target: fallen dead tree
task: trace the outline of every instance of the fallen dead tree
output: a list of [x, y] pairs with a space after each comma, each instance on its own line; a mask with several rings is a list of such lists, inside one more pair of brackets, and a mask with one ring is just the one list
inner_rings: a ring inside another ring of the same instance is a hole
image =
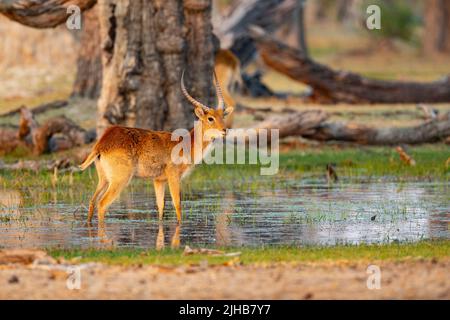
[[23, 106], [20, 111], [20, 122], [17, 130], [10, 128], [4, 128], [0, 129], [0, 153], [7, 153], [12, 151], [19, 146], [24, 146], [32, 150], [35, 155], [39, 155], [48, 152], [55, 152], [69, 149], [89, 143], [95, 140], [95, 131], [87, 131], [79, 126], [69, 119], [63, 116], [52, 118], [46, 121], [43, 125], [39, 125], [31, 111]]
[[[279, 129], [279, 139], [296, 136], [319, 141], [338, 141], [369, 145], [394, 145], [427, 143], [443, 141], [450, 136], [450, 112], [427, 121], [417, 126], [405, 127], [394, 127], [378, 128], [352, 123], [335, 122], [329, 121], [330, 114], [321, 110], [310, 110], [301, 112], [292, 112], [277, 115], [255, 125], [253, 129]], [[74, 159], [63, 158], [56, 160], [31, 160], [21, 161], [11, 164], [7, 164], [0, 161], [0, 170], [30, 170], [37, 171], [42, 170], [77, 171], [79, 167], [74, 167], [74, 163], [80, 163], [90, 152], [90, 148], [81, 148]], [[397, 150], [401, 155], [404, 162], [411, 166], [412, 160], [407, 154], [403, 154]], [[267, 138], [270, 139], [270, 133]]]
[[336, 71], [309, 58], [300, 51], [290, 47], [276, 40], [258, 27], [254, 26], [250, 28], [252, 37], [255, 41], [262, 58], [266, 64], [275, 70], [286, 75], [292, 79], [307, 84], [313, 88], [311, 99], [318, 102], [329, 103], [343, 102], [348, 103], [437, 103], [450, 101], [450, 80], [448, 76], [441, 80], [429, 83], [390, 81], [384, 81], [365, 78], [358, 74], [344, 71]]
[[319, 110], [310, 110], [312, 111], [307, 111], [291, 113], [288, 115], [279, 115], [273, 116], [266, 120], [261, 122], [254, 126], [255, 129], [279, 129], [279, 139], [291, 136], [312, 136], [316, 132], [318, 127], [328, 119], [329, 115], [325, 111]]
[[11, 127], [8, 127], [4, 128], [0, 128], [0, 155], [2, 154], [6, 154], [11, 152], [18, 147], [21, 143], [17, 136], [17, 129], [9, 128]]
[[290, 136], [301, 136], [305, 138], [321, 141], [337, 141], [350, 142], [368, 145], [386, 145], [409, 144], [416, 144], [436, 142], [443, 140], [450, 136], [450, 112], [427, 121], [419, 125], [408, 127], [389, 127], [381, 128], [368, 126], [361, 124], [328, 121], [329, 116], [326, 112], [319, 110], [311, 110], [284, 115], [278, 115], [270, 118], [256, 125], [255, 128], [262, 129], [279, 129], [279, 137], [282, 138]]
[[[52, 102], [42, 104], [34, 108], [33, 109], [33, 114], [36, 115], [42, 113], [44, 113], [50, 110], [53, 110], [63, 108], [69, 105], [67, 100], [57, 100]], [[23, 106], [13, 110], [6, 113], [1, 114], [0, 117], [7, 117], [15, 115], [20, 113]]]

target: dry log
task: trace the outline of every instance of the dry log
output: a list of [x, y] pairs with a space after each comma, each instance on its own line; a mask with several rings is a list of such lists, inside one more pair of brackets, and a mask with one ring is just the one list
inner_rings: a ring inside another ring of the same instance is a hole
[[[33, 114], [29, 109], [25, 107], [21, 107], [20, 111], [20, 115], [18, 137], [21, 140], [26, 140], [29, 135], [34, 136], [34, 132], [38, 127], [37, 121], [35, 119]], [[28, 140], [29, 144], [33, 144], [30, 140], [29, 142]]]
[[0, 13], [1, 13], [10, 19], [25, 25], [36, 28], [52, 28], [57, 26], [62, 23], [66, 22], [69, 16], [66, 9], [71, 5], [75, 5], [79, 7], [81, 11], [91, 8], [96, 2], [96, 0], [0, 0]]
[[375, 145], [417, 144], [426, 143], [437, 142], [444, 139], [450, 135], [450, 112], [444, 115], [435, 119], [416, 126], [406, 127], [393, 127], [379, 128], [358, 124], [349, 124], [337, 122], [330, 122], [322, 124], [312, 136], [304, 135], [305, 138], [311, 138], [324, 141], [332, 140], [353, 142], [362, 144]]
[[262, 58], [267, 65], [295, 80], [310, 85], [313, 89], [312, 99], [322, 102], [329, 103], [343, 102], [348, 103], [437, 103], [450, 101], [450, 78], [447, 76], [441, 80], [429, 83], [390, 81], [372, 80], [355, 73], [334, 70], [307, 57], [300, 51], [290, 47], [276, 40], [261, 29], [255, 26], [251, 28], [251, 33], [256, 42], [257, 46]]
[[0, 128], [0, 155], [9, 153], [11, 152], [18, 147], [21, 143], [17, 136], [17, 130], [16, 130], [9, 128]]
[[416, 126], [406, 127], [390, 127], [382, 128], [372, 127], [361, 124], [337, 122], [333, 122], [327, 121], [329, 115], [325, 112], [320, 110], [311, 110], [283, 116], [275, 116], [255, 126], [255, 128], [274, 129], [279, 129], [279, 138], [290, 136], [301, 136], [308, 139], [323, 141], [337, 141], [350, 142], [368, 145], [384, 145], [415, 144], [428, 143], [441, 141], [450, 136], [450, 112], [446, 114]]
[[306, 135], [311, 136], [317, 132], [317, 128], [330, 116], [325, 111], [319, 110], [313, 110], [309, 111], [299, 112], [287, 115], [279, 115], [273, 116], [266, 120], [256, 125], [254, 128], [263, 129], [279, 129], [279, 138], [282, 138], [290, 136], [302, 136]]
[[69, 119], [63, 116], [50, 119], [41, 126], [36, 121], [32, 112], [24, 106], [20, 110], [21, 116], [18, 130], [9, 129], [9, 128], [0, 129], [0, 152], [5, 153], [11, 152], [18, 146], [22, 144], [30, 148], [34, 154], [39, 155], [45, 152], [54, 152], [68, 149], [88, 143], [92, 142], [95, 138], [95, 131], [87, 131], [80, 127]]
[[[33, 135], [33, 149], [35, 154], [41, 154], [48, 151], [52, 152], [69, 149], [90, 142], [87, 131], [83, 129], [66, 117], [62, 116], [62, 117], [53, 118], [40, 127], [36, 129]], [[59, 137], [55, 137], [56, 134], [63, 134]]]
[[[33, 113], [34, 115], [42, 113], [44, 113], [49, 110], [52, 110], [62, 108], [68, 106], [68, 101], [66, 100], [58, 100], [51, 102], [42, 104], [34, 108], [33, 109]], [[1, 114], [0, 117], [7, 117], [12, 116], [21, 112], [21, 109], [25, 106], [20, 107], [6, 113]]]

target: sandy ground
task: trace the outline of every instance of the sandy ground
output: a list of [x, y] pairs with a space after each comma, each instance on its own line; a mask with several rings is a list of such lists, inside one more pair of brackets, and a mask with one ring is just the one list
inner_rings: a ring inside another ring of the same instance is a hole
[[[79, 273], [59, 264], [28, 264], [0, 264], [0, 299], [450, 299], [450, 259], [435, 261], [414, 260], [401, 262], [379, 262], [381, 274], [380, 289], [368, 290], [367, 281], [369, 276], [367, 272], [368, 262], [345, 262], [294, 264], [277, 264], [262, 266], [253, 265], [160, 267], [156, 266], [138, 266], [130, 267], [95, 264], [78, 265], [82, 268]], [[74, 288], [79, 284], [81, 289]]]

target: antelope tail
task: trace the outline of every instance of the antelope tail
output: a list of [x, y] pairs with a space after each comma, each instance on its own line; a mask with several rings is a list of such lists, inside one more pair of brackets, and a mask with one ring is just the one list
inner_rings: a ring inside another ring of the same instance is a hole
[[95, 147], [86, 159], [79, 167], [81, 170], [85, 170], [88, 167], [96, 160], [99, 155], [99, 154], [96, 149]]

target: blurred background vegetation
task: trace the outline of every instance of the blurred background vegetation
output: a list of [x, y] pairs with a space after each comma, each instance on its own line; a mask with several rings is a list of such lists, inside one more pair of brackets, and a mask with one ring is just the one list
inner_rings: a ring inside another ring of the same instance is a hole
[[[354, 71], [373, 78], [385, 79], [430, 81], [448, 73], [450, 69], [450, 56], [447, 48], [441, 52], [430, 47], [427, 42], [431, 41], [431, 35], [427, 35], [426, 27], [427, 9], [432, 11], [431, 4], [436, 1], [401, 0], [345, 1], [320, 0], [306, 2], [305, 12], [307, 45], [313, 58], [334, 68]], [[69, 97], [76, 74], [76, 60], [80, 44], [78, 31], [69, 31], [63, 25], [52, 29], [34, 29], [9, 21], [6, 17], [0, 16], [0, 94], [0, 114], [24, 104], [30, 107], [55, 100]], [[291, 91], [302, 90], [303, 86], [269, 70], [264, 75], [265, 83], [274, 90]], [[365, 26], [366, 8], [369, 3], [380, 5], [382, 12], [382, 30], [368, 30]], [[295, 26], [289, 23], [277, 31], [279, 38], [292, 45], [296, 44]], [[235, 3], [230, 0], [214, 0], [215, 10], [225, 15]]]
[[[313, 59], [334, 69], [354, 72], [373, 79], [429, 82], [450, 74], [450, 22], [443, 18], [442, 1], [398, 0], [318, 0], [305, 2], [304, 16], [305, 34], [309, 54]], [[94, 128], [96, 123], [96, 98], [73, 95], [77, 73], [77, 61], [79, 52], [82, 47], [82, 31], [70, 31], [63, 25], [50, 29], [35, 29], [15, 23], [0, 15], [0, 106], [0, 115], [24, 105], [30, 108], [52, 101], [70, 99], [70, 107], [50, 111], [37, 115], [37, 120], [41, 122], [49, 118], [64, 114], [85, 128]], [[321, 109], [331, 113], [331, 120], [355, 120], [377, 126], [403, 126], [422, 123], [421, 113], [414, 104], [397, 105], [395, 113], [390, 104], [374, 104], [367, 108], [365, 104], [352, 105], [341, 103], [338, 110], [335, 105], [320, 105]], [[308, 90], [307, 86], [269, 68], [257, 57], [243, 71], [250, 73], [257, 69], [262, 73], [262, 82], [274, 91], [301, 94]], [[236, 98], [239, 104], [255, 108], [271, 107], [275, 112], [286, 108], [300, 110], [320, 107], [315, 103], [306, 102], [293, 96], [286, 99], [242, 96]], [[273, 32], [277, 39], [293, 47], [299, 47], [295, 12], [287, 14], [279, 28]], [[227, 16], [240, 1], [232, 0], [213, 0], [213, 21], [216, 27], [222, 17]], [[369, 4], [378, 4], [381, 9], [382, 30], [368, 30], [366, 26], [366, 9]], [[240, 113], [235, 116], [234, 127], [249, 126], [260, 120], [263, 115]], [[19, 115], [0, 117], [0, 124], [18, 124]], [[443, 112], [450, 110], [448, 102], [432, 105], [437, 110]]]

